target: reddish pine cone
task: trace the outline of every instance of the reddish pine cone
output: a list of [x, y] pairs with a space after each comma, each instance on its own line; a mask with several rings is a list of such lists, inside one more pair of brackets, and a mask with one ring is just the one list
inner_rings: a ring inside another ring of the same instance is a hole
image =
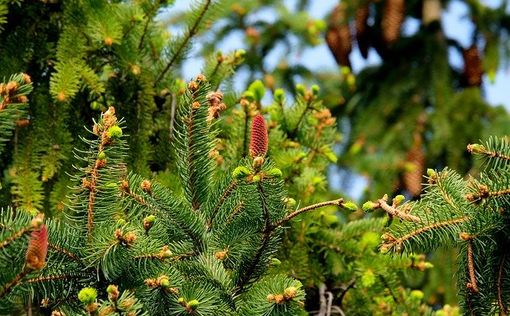
[[48, 243], [48, 234], [46, 226], [42, 225], [40, 229], [32, 232], [31, 235], [26, 253], [26, 267], [36, 270], [40, 270], [45, 265], [45, 261], [47, 253]]
[[250, 144], [250, 155], [252, 158], [259, 157], [263, 157], [266, 155], [268, 148], [268, 135], [265, 121], [262, 115], [258, 114], [253, 119], [252, 124]]

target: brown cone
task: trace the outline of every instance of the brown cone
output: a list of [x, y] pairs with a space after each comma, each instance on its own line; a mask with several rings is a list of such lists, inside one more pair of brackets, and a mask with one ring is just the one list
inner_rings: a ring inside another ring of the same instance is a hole
[[390, 45], [396, 42], [400, 35], [400, 29], [405, 17], [405, 0], [386, 0], [384, 6], [383, 12], [382, 23], [381, 21], [383, 39], [386, 45]]
[[480, 86], [482, 83], [483, 69], [482, 62], [477, 46], [473, 44], [473, 45], [468, 48], [463, 50], [464, 68], [463, 79], [466, 86]]
[[370, 44], [370, 38], [368, 22], [369, 12], [369, 2], [359, 7], [356, 12], [355, 24], [356, 36], [358, 47], [362, 56], [366, 59], [368, 56], [368, 51]]
[[351, 34], [347, 18], [345, 4], [341, 3], [335, 7], [329, 19], [327, 32], [326, 33], [326, 41], [338, 64], [344, 66], [350, 67], [349, 55], [352, 49], [352, 43]]
[[414, 197], [419, 196], [422, 188], [422, 182], [423, 176], [425, 169], [425, 154], [422, 147], [421, 142], [421, 138], [415, 139], [415, 143], [414, 143], [412, 148], [408, 151], [406, 161], [406, 170], [403, 176], [403, 181], [405, 189]]

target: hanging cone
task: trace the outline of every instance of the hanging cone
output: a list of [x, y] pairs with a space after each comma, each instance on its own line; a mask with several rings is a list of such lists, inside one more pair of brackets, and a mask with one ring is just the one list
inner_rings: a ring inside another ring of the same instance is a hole
[[464, 68], [463, 79], [466, 86], [481, 86], [482, 82], [483, 69], [482, 62], [477, 46], [474, 44], [468, 48], [463, 50]]
[[327, 32], [326, 33], [326, 41], [330, 50], [333, 54], [338, 65], [350, 67], [349, 55], [352, 49], [352, 43], [351, 34], [347, 18], [345, 3], [341, 3], [335, 7], [329, 19]]
[[423, 175], [425, 170], [425, 154], [423, 150], [422, 145], [421, 136], [416, 137], [412, 148], [408, 151], [405, 166], [404, 165], [405, 171], [403, 175], [403, 181], [405, 189], [414, 197], [418, 196], [421, 192]]
[[440, 0], [425, 0], [423, 1], [422, 12], [422, 21], [424, 25], [427, 25], [431, 23], [436, 21], [440, 21], [441, 17], [442, 9]]
[[366, 59], [368, 56], [368, 50], [370, 46], [370, 31], [368, 23], [369, 11], [369, 2], [359, 7], [356, 12], [355, 26], [356, 34], [356, 38], [361, 55]]
[[400, 29], [404, 19], [405, 15], [405, 0], [386, 0], [384, 6], [382, 20], [381, 24], [382, 30], [383, 39], [386, 45], [391, 45], [397, 41], [400, 35]]

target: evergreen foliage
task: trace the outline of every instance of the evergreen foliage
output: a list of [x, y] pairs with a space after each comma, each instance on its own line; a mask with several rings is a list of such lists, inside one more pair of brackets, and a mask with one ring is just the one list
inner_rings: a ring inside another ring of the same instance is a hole
[[483, 166], [478, 175], [465, 179], [456, 172], [447, 168], [439, 172], [429, 168], [426, 187], [420, 199], [400, 204], [394, 197], [392, 205], [387, 204], [387, 197], [374, 202], [366, 202], [366, 210], [380, 208], [388, 213], [393, 222], [388, 231], [382, 235], [381, 252], [408, 253], [416, 251], [432, 251], [439, 247], [458, 247], [458, 287], [463, 313], [473, 315], [508, 314], [509, 297], [507, 296], [509, 261], [507, 256], [508, 250], [508, 222], [505, 210], [508, 202], [508, 177], [509, 143], [507, 138], [499, 138], [493, 137], [488, 140], [485, 145], [477, 144], [468, 145], [468, 151], [482, 160]]
[[[223, 173], [222, 179], [213, 179], [211, 164], [214, 158], [207, 154], [212, 150], [216, 125], [206, 119], [211, 99], [207, 97], [210, 86], [202, 74], [190, 82], [186, 91], [179, 101], [176, 128], [176, 144], [184, 194], [176, 195], [162, 185], [129, 172], [124, 161], [127, 156], [127, 137], [123, 132], [126, 122], [117, 119], [114, 108], [110, 107], [92, 127], [93, 138], [83, 138], [88, 150], [75, 149], [75, 155], [81, 162], [72, 175], [74, 184], [69, 204], [60, 216], [44, 221], [41, 213], [34, 217], [25, 212], [7, 209], [2, 212], [2, 272], [1, 308], [3, 312], [11, 312], [28, 301], [33, 303], [44, 302], [43, 309], [54, 310], [67, 315], [102, 312], [106, 315], [121, 311], [143, 311], [153, 315], [169, 314], [182, 315], [295, 315], [302, 311], [304, 294], [301, 283], [283, 274], [267, 277], [267, 266], [280, 246], [284, 224], [299, 214], [329, 205], [344, 206], [342, 198], [293, 211], [285, 203], [286, 194], [281, 177], [273, 162], [262, 153], [240, 160], [239, 168], [248, 172]], [[261, 116], [256, 116], [251, 139], [265, 132], [265, 124]], [[24, 248], [29, 237], [26, 255], [18, 250]]]

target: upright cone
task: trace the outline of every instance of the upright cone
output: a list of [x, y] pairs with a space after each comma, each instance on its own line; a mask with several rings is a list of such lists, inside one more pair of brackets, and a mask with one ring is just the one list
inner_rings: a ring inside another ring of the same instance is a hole
[[26, 253], [26, 266], [31, 269], [35, 270], [39, 270], [44, 267], [47, 253], [48, 245], [48, 232], [46, 226], [42, 225], [40, 229], [32, 232], [30, 238], [28, 246]]
[[385, 0], [382, 19], [381, 25], [382, 29], [382, 33], [383, 39], [386, 45], [391, 45], [397, 41], [400, 36], [400, 29], [405, 17], [405, 0]]
[[253, 118], [252, 125], [249, 151], [252, 158], [259, 157], [263, 157], [266, 155], [268, 148], [268, 134], [266, 124], [264, 119], [262, 115], [258, 114]]
[[414, 143], [410, 150], [408, 151], [406, 159], [405, 171], [403, 175], [403, 183], [406, 190], [414, 197], [419, 196], [421, 192], [423, 175], [425, 171], [425, 154], [422, 147], [422, 143], [421, 136], [415, 135]]
[[346, 12], [346, 6], [344, 2], [342, 2], [334, 8], [328, 22], [328, 28], [326, 34], [326, 41], [328, 46], [335, 58], [336, 62], [340, 65], [350, 67], [349, 55], [352, 49], [352, 39]]

